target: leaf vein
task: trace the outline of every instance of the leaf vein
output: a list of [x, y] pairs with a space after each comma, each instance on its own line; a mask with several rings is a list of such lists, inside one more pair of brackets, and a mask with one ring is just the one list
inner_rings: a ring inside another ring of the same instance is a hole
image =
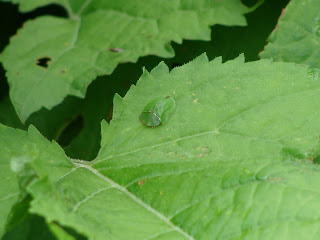
[[127, 189], [113, 181], [107, 177], [103, 175], [95, 169], [90, 166], [91, 165], [86, 165], [78, 163], [74, 163], [76, 166], [85, 168], [104, 180], [112, 186], [125, 194], [142, 207], [146, 209], [146, 210], [150, 212], [163, 221], [169, 226], [173, 229], [178, 232], [185, 237], [190, 240], [195, 240], [192, 236], [179, 227], [175, 225], [165, 216], [150, 206], [145, 203], [140, 199], [136, 197], [133, 193], [129, 192]]

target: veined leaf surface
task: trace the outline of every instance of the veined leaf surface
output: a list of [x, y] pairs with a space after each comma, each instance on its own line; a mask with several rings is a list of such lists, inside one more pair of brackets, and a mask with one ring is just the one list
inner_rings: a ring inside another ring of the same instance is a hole
[[[47, 142], [34, 128], [29, 129], [28, 138], [42, 142], [41, 146], [33, 145], [39, 154], [30, 158], [30, 164], [39, 177], [26, 188], [34, 197], [30, 211], [46, 218], [48, 222], [56, 222], [64, 226], [70, 227], [91, 239], [275, 239], [319, 239], [319, 195], [320, 167], [312, 162], [319, 156], [320, 110], [319, 80], [317, 75], [309, 75], [310, 69], [296, 64], [276, 63], [266, 60], [243, 64], [243, 57], [221, 64], [221, 58], [208, 62], [204, 54], [192, 62], [169, 72], [165, 65], [161, 64], [150, 73], [145, 72], [136, 86], [132, 87], [123, 99], [116, 95], [114, 101], [114, 115], [110, 125], [103, 122], [101, 149], [97, 158], [91, 163], [69, 159], [63, 155], [56, 144]], [[156, 97], [169, 95], [175, 99], [176, 107], [175, 113], [165, 125], [154, 128], [147, 128], [139, 121], [139, 115], [146, 104]], [[48, 157], [40, 156], [46, 145]], [[1, 134], [9, 132], [2, 126]]]
[[119, 62], [135, 61], [141, 56], [153, 54], [165, 57], [172, 57], [174, 53], [170, 45], [171, 40], [181, 44], [183, 38], [188, 39], [210, 40], [210, 26], [215, 24], [232, 25], [246, 25], [244, 14], [253, 9], [243, 5], [240, 0], [219, 1], [157, 0], [138, 0], [133, 1], [121, 0], [114, 1], [98, 0], [57, 0], [17, 1], [13, 2], [20, 2], [22, 10], [28, 10], [50, 3], [58, 3], [64, 6], [69, 14], [69, 18], [59, 18], [51, 16], [44, 16], [28, 22], [25, 25], [11, 41], [9, 45], [4, 51], [0, 59], [7, 71], [7, 77], [10, 84], [10, 96], [13, 104], [20, 118], [24, 121], [34, 112], [43, 107], [50, 109], [61, 102], [68, 94], [84, 98], [87, 87], [97, 76], [111, 73]]
[[286, 9], [283, 10], [282, 15], [279, 20], [278, 25], [269, 38], [269, 43], [265, 48], [264, 52], [260, 53], [262, 58], [272, 58], [277, 61], [290, 62], [294, 62], [302, 64], [306, 64], [312, 67], [320, 68], [320, 47], [319, 49], [320, 41], [320, 5], [318, 0], [292, 0], [289, 4]]

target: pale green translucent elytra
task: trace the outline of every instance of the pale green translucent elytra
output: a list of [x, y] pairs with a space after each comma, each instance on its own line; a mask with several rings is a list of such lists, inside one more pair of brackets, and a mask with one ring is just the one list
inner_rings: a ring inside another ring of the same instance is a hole
[[175, 111], [175, 107], [176, 107], [175, 101], [172, 97], [168, 96], [164, 97], [159, 97], [153, 100], [146, 105], [140, 115], [140, 121], [145, 125], [151, 127], [155, 127], [160, 125], [164, 125], [171, 118]]

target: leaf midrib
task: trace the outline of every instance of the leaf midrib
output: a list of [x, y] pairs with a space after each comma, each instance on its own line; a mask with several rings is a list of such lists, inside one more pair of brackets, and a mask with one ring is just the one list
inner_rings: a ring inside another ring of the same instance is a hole
[[139, 198], [138, 198], [132, 193], [127, 190], [127, 189], [113, 181], [109, 178], [103, 175], [95, 169], [88, 165], [80, 163], [73, 162], [76, 168], [80, 167], [85, 168], [90, 171], [97, 176], [105, 181], [109, 184], [114, 188], [117, 189], [125, 194], [138, 204], [149, 212], [150, 212], [155, 216], [163, 221], [169, 226], [176, 231], [183, 235], [187, 239], [191, 240], [195, 240], [193, 236], [189, 235], [189, 234], [179, 227], [177, 226], [166, 217], [155, 209], [151, 207], [144, 202]]

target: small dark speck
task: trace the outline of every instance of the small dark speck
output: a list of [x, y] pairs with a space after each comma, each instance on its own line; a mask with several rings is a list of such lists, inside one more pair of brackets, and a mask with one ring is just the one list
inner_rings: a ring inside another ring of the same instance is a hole
[[114, 52], [123, 52], [124, 50], [120, 48], [110, 48], [109, 51]]

